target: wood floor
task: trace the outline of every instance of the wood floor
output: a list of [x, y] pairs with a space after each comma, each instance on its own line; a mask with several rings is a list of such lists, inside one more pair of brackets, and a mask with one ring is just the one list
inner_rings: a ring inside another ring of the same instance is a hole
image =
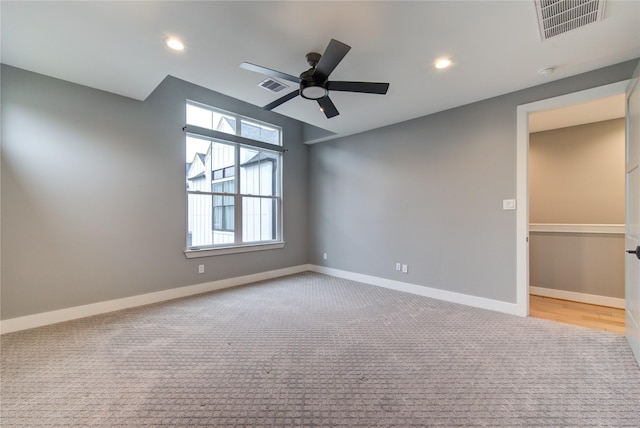
[[530, 316], [584, 327], [624, 335], [625, 329], [625, 314], [623, 309], [594, 305], [576, 302], [534, 295], [530, 295]]

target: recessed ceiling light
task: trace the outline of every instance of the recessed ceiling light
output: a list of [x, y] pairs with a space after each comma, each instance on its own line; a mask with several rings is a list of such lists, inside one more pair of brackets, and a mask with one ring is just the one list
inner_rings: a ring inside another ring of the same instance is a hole
[[436, 60], [434, 64], [435, 68], [440, 69], [444, 69], [452, 65], [453, 61], [449, 58], [441, 58]]
[[164, 41], [166, 45], [170, 48], [174, 50], [180, 51], [184, 50], [185, 46], [179, 39], [171, 37], [167, 37]]

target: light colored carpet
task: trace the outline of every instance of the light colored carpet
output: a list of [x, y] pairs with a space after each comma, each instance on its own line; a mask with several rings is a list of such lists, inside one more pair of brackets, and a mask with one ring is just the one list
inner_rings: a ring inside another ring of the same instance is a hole
[[227, 426], [407, 427], [412, 426], [580, 426], [640, 426], [640, 371], [623, 337], [537, 319], [512, 316], [444, 302], [313, 273], [305, 273], [261, 283], [6, 335], [1, 338], [1, 426]]

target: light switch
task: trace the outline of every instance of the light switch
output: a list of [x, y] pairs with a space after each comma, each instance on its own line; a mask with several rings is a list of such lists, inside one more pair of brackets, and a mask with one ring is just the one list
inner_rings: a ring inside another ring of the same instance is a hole
[[516, 208], [516, 200], [514, 199], [506, 199], [504, 200], [503, 201], [503, 210], [515, 210]]

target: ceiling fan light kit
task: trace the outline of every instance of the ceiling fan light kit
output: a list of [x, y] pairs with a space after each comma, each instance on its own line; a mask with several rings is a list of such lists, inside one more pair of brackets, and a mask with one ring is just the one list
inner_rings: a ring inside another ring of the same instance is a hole
[[338, 116], [339, 112], [329, 97], [329, 91], [335, 91], [380, 94], [386, 94], [390, 83], [343, 81], [337, 82], [328, 80], [329, 76], [352, 47], [336, 40], [332, 39], [323, 54], [312, 52], [306, 55], [307, 61], [311, 68], [305, 71], [298, 77], [250, 63], [245, 62], [240, 65], [241, 68], [260, 73], [273, 77], [291, 81], [300, 84], [299, 89], [284, 96], [263, 107], [264, 110], [271, 110], [299, 95], [303, 98], [317, 101], [327, 118]]
[[317, 85], [313, 82], [307, 82], [306, 85], [303, 81], [300, 86], [300, 94], [303, 98], [311, 100], [316, 100], [328, 96], [328, 90], [323, 86]]

